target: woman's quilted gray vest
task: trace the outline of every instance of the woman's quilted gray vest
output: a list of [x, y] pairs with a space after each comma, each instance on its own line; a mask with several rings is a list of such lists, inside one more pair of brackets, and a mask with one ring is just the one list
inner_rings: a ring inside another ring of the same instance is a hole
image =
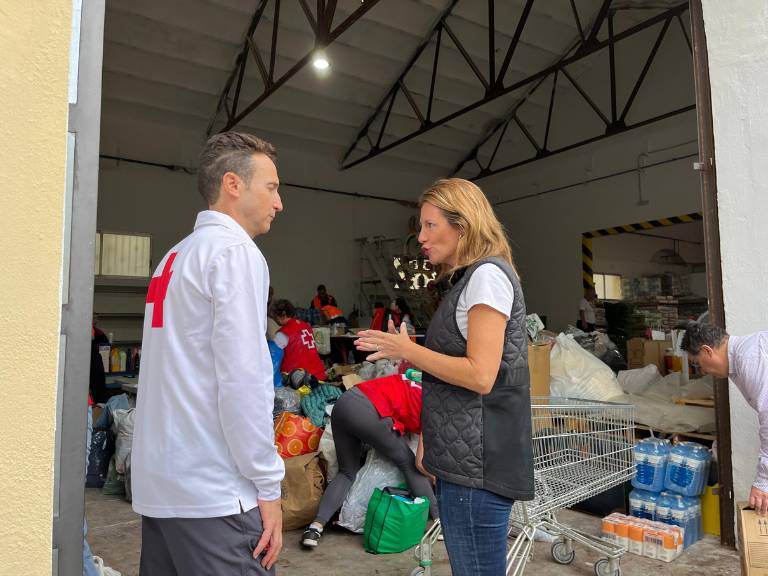
[[425, 468], [438, 478], [464, 486], [484, 489], [514, 500], [531, 500], [534, 495], [533, 460], [531, 434], [530, 392], [524, 298], [518, 277], [509, 264], [499, 258], [486, 258], [453, 275], [460, 278], [445, 296], [429, 326], [425, 342], [428, 348], [450, 356], [466, 356], [466, 343], [456, 323], [456, 308], [461, 292], [478, 266], [489, 262], [501, 268], [510, 280], [514, 289], [514, 302], [506, 329], [501, 365], [492, 391], [486, 396], [446, 383], [425, 372], [423, 376], [423, 394], [422, 423], [425, 449], [424, 462]]

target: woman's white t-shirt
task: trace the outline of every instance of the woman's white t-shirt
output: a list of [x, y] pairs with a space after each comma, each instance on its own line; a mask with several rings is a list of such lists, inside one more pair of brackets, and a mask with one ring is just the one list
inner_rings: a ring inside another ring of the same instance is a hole
[[497, 310], [509, 319], [514, 301], [514, 290], [511, 282], [505, 273], [496, 264], [486, 263], [476, 269], [465, 286], [458, 300], [456, 311], [456, 321], [462, 336], [467, 340], [468, 326], [468, 314], [470, 309], [477, 304], [484, 304]]

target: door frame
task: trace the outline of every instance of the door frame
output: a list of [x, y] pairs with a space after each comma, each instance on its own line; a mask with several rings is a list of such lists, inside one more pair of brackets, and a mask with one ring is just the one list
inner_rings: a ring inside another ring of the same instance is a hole
[[[83, 547], [86, 422], [90, 364], [90, 349], [94, 280], [94, 249], [97, 213], [103, 49], [105, 0], [82, 0], [81, 11], [73, 10], [73, 35], [71, 64], [76, 58], [77, 66], [71, 66], [70, 75], [76, 74], [76, 91], [71, 89], [67, 133], [67, 157], [68, 167], [64, 237], [61, 323], [59, 356], [60, 360], [57, 396], [57, 417], [54, 471], [54, 497], [52, 538], [53, 576], [79, 576], [83, 575]], [[75, 36], [79, 17], [79, 42]]]
[[[700, 173], [702, 192], [702, 204], [704, 219], [704, 237], [710, 322], [726, 329], [723, 295], [718, 204], [713, 119], [707, 45], [701, 0], [689, 0], [692, 33], [694, 73], [699, 149], [699, 161], [693, 165]], [[715, 379], [715, 398], [718, 440], [718, 456], [721, 544], [732, 547], [736, 544], [731, 443], [731, 429], [728, 379]]]

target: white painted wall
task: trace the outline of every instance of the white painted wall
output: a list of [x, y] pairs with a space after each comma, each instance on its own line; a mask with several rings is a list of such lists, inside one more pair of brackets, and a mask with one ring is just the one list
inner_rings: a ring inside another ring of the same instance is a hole
[[[581, 233], [587, 230], [700, 211], [700, 190], [698, 178], [689, 159], [646, 169], [642, 177], [643, 196], [649, 204], [638, 207], [638, 179], [635, 173], [499, 206], [498, 212], [509, 233], [523, 279], [529, 311], [546, 315], [551, 328], [561, 329], [574, 320], [581, 293]], [[286, 211], [275, 222], [273, 232], [259, 241], [269, 258], [277, 293], [304, 303], [317, 283], [324, 282], [346, 307], [354, 300], [359, 269], [353, 238], [373, 234], [404, 236], [408, 218], [414, 211], [392, 203], [355, 199], [285, 188]], [[696, 125], [693, 112], [478, 182], [494, 203], [634, 167], [640, 154], [646, 153], [645, 164], [695, 152]], [[98, 226], [104, 230], [146, 232], [153, 234], [153, 261], [158, 262], [167, 249], [191, 230], [196, 212], [202, 208], [192, 176], [162, 169], [102, 161]], [[351, 171], [338, 173], [333, 156], [311, 156], [291, 149], [291, 140], [274, 135], [280, 155], [279, 165], [281, 180], [321, 185], [372, 194], [395, 195], [415, 201], [423, 187], [439, 175], [399, 171], [378, 160]], [[192, 166], [202, 137], [195, 131], [131, 118], [104, 116], [102, 153]], [[321, 231], [312, 237], [328, 243], [329, 249], [307, 248], [303, 239], [314, 229]], [[111, 307], [104, 295], [97, 295], [95, 310]], [[288, 258], [297, 258], [295, 267], [283, 266]], [[142, 307], [139, 298], [131, 306]], [[689, 142], [673, 149], [664, 148]]]
[[[558, 330], [575, 321], [582, 290], [581, 267], [581, 233], [590, 230], [701, 211], [699, 175], [692, 170], [693, 158], [646, 169], [642, 178], [643, 196], [648, 205], [638, 206], [638, 179], [635, 173], [500, 205], [496, 209], [508, 232], [523, 280], [528, 310], [546, 315], [550, 329]], [[696, 152], [696, 143], [688, 143], [676, 148], [653, 152], [696, 139], [695, 113], [691, 113], [526, 166], [511, 172], [481, 181], [480, 185], [494, 202], [520, 197], [637, 166], [638, 155], [648, 153], [647, 164]]]
[[[593, 272], [602, 273], [619, 274], [627, 278], [670, 272], [677, 275], [689, 275], [689, 268], [682, 266], [668, 266], [654, 263], [650, 261], [653, 255], [660, 249], [673, 249], [673, 240], [628, 234], [617, 235], [592, 239]], [[678, 253], [689, 264], [704, 263], [703, 231], [701, 222], [681, 224], [649, 231], [644, 234], [657, 232], [662, 235], [698, 243], [679, 242], [677, 246]]]
[[[738, 335], [768, 329], [768, 311], [765, 294], [768, 266], [764, 251], [768, 246], [768, 229], [765, 225], [765, 216], [768, 212], [768, 181], [764, 175], [768, 163], [768, 108], [765, 104], [768, 97], [768, 6], [764, 0], [703, 0], [704, 15], [708, 47], [714, 123], [724, 296], [727, 330]], [[757, 419], [738, 391], [731, 385], [731, 418], [733, 445], [733, 469], [736, 500], [745, 499], [755, 474], [757, 453], [759, 448]]]
[[[356, 198], [296, 188], [283, 184], [281, 188], [284, 210], [277, 218], [270, 233], [256, 240], [268, 260], [276, 297], [290, 298], [297, 306], [307, 306], [318, 283], [325, 283], [346, 312], [358, 302], [360, 270], [359, 250], [354, 238], [374, 236], [406, 238], [409, 218], [417, 212], [412, 208], [393, 202]], [[113, 232], [148, 233], [152, 235], [152, 258], [154, 267], [174, 244], [191, 232], [197, 213], [205, 207], [196, 187], [196, 176], [182, 172], [110, 160], [101, 160], [97, 228]], [[313, 156], [290, 148], [290, 139], [272, 139], [278, 147], [280, 179], [284, 182], [324, 186], [347, 191], [400, 197], [415, 201], [423, 187], [436, 176], [389, 170], [386, 165], [375, 171], [338, 173], [335, 158], [321, 152]], [[157, 162], [193, 166], [202, 141], [201, 133], [128, 118], [115, 118], [106, 116], [102, 133], [102, 153]], [[139, 340], [141, 336], [141, 319], [109, 317], [107, 313], [144, 312], [144, 295], [97, 292], [93, 309], [99, 314], [99, 326], [120, 341]], [[133, 124], [133, 132], [126, 129], [126, 123]]]
[[[267, 259], [276, 296], [290, 299], [298, 306], [307, 306], [318, 283], [325, 283], [345, 311], [350, 311], [357, 302], [360, 270], [359, 250], [355, 238], [379, 235], [404, 238], [408, 231], [408, 219], [416, 211], [394, 203], [344, 197], [288, 187], [281, 187], [284, 210], [277, 218], [268, 234], [256, 239]], [[104, 230], [123, 232], [144, 232], [152, 234], [152, 258], [154, 266], [174, 244], [191, 232], [197, 213], [205, 207], [197, 192], [195, 177], [155, 168], [126, 164], [109, 167], [110, 162], [102, 162], [98, 226]], [[143, 297], [123, 294], [96, 294], [95, 311], [143, 312]], [[111, 319], [104, 315], [99, 320], [103, 330], [113, 329], [120, 340], [132, 340], [141, 336], [137, 321]]]

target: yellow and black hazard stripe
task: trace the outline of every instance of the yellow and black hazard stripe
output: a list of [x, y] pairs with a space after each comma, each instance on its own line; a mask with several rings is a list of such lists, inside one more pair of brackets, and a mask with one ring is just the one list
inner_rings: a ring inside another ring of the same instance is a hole
[[678, 216], [646, 221], [620, 226], [589, 231], [582, 234], [582, 268], [583, 286], [586, 288], [594, 286], [593, 274], [592, 251], [592, 239], [599, 237], [617, 235], [626, 233], [641, 232], [655, 228], [690, 222], [699, 221], [703, 219], [702, 213], [696, 212]]

